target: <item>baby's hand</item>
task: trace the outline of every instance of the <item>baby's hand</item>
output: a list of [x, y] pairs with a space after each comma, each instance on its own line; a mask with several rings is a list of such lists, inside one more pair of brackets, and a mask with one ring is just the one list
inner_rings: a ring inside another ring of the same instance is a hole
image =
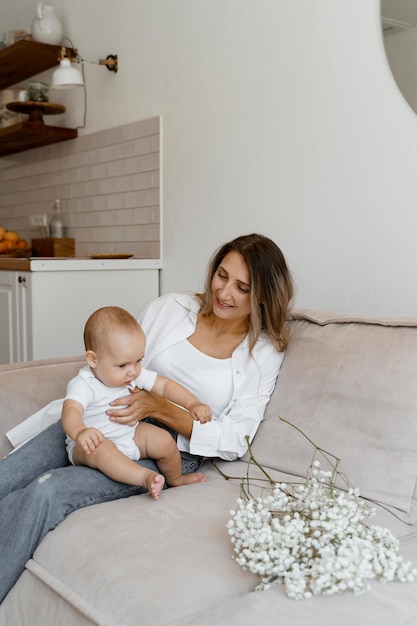
[[212, 413], [210, 408], [207, 404], [195, 403], [189, 407], [190, 414], [193, 419], [203, 424], [212, 420]]
[[81, 446], [85, 453], [88, 454], [94, 453], [95, 451], [104, 440], [104, 436], [98, 429], [94, 428], [85, 428], [78, 433], [76, 439], [76, 443]]

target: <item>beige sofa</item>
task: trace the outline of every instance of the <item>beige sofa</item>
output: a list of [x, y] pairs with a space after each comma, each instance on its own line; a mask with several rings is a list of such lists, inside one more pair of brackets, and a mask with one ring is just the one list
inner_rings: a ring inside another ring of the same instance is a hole
[[[225, 527], [239, 492], [239, 481], [225, 479], [208, 463], [206, 483], [166, 490], [158, 502], [145, 495], [89, 507], [72, 513], [59, 527], [47, 535], [27, 565], [27, 569], [0, 607], [0, 625], [13, 626], [40, 624], [61, 626], [94, 624], [118, 626], [155, 625], [207, 626], [212, 625], [346, 625], [411, 626], [417, 623], [417, 582], [384, 584], [373, 581], [369, 592], [356, 596], [350, 592], [298, 601], [289, 599], [279, 586], [267, 591], [254, 591], [258, 578], [240, 568], [232, 558], [232, 545]], [[314, 311], [299, 311], [291, 322], [291, 338], [279, 379], [253, 447], [254, 455], [274, 476], [289, 479], [303, 475], [311, 459], [312, 449], [292, 428], [277, 419], [278, 414], [301, 427], [318, 444], [342, 458], [342, 468], [363, 496], [381, 503], [376, 516], [369, 521], [390, 528], [400, 538], [402, 555], [417, 564], [417, 320], [361, 320]], [[63, 395], [67, 381], [80, 366], [80, 358], [0, 367], [2, 433], [52, 399]], [[241, 476], [246, 472], [246, 461], [219, 464], [228, 475]], [[5, 435], [1, 435], [1, 453], [10, 451]]]

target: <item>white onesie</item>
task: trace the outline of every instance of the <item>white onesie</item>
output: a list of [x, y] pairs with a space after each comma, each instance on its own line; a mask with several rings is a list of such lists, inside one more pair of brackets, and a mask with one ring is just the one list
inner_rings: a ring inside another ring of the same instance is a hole
[[[156, 372], [142, 368], [140, 375], [130, 385], [117, 388], [107, 386], [95, 377], [90, 367], [87, 365], [81, 369], [77, 375], [68, 384], [65, 400], [75, 400], [84, 407], [83, 421], [87, 427], [94, 427], [101, 431], [103, 435], [114, 443], [121, 452], [133, 460], [139, 460], [140, 452], [133, 439], [137, 426], [129, 426], [110, 421], [106, 413], [109, 409], [110, 402], [118, 398], [127, 396], [130, 389], [137, 388], [151, 391], [157, 376]], [[67, 437], [66, 443], [69, 460], [73, 463], [72, 455], [75, 443], [71, 438]]]

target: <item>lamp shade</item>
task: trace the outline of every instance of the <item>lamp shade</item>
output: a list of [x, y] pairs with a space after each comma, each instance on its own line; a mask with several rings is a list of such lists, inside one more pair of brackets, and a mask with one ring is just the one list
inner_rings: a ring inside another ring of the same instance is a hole
[[60, 61], [60, 66], [53, 72], [51, 86], [53, 88], [70, 88], [84, 85], [84, 81], [81, 72], [72, 64], [68, 58], [65, 58]]

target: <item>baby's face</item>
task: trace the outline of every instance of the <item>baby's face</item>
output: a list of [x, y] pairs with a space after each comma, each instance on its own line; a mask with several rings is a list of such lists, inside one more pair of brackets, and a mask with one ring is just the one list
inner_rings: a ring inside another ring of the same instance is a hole
[[145, 337], [142, 331], [138, 330], [138, 332], [132, 332], [118, 331], [112, 335], [108, 345], [96, 351], [97, 362], [94, 371], [96, 377], [107, 386], [112, 387], [119, 387], [128, 386], [132, 381], [138, 377], [141, 371], [141, 362], [144, 356], [145, 346]]

